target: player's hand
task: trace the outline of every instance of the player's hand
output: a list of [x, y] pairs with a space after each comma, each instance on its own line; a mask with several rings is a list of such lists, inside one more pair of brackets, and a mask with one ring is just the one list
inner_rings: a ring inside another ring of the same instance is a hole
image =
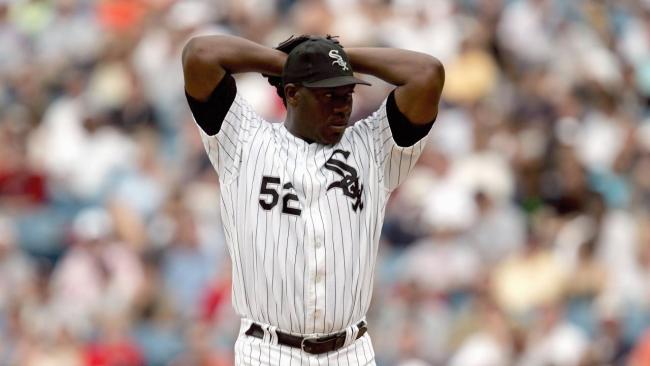
[[[324, 37], [304, 34], [297, 36], [292, 35], [286, 40], [280, 43], [280, 44], [274, 48], [287, 54], [288, 54], [296, 47], [302, 43], [308, 40], [313, 39], [320, 39], [324, 38], [342, 47], [338, 40], [338, 36], [332, 36], [328, 34]], [[262, 74], [268, 80], [269, 84], [275, 87], [278, 94], [281, 98], [284, 98], [284, 92], [282, 78], [281, 76], [268, 75]]]
[[286, 40], [282, 42], [274, 49], [279, 50], [287, 54], [291, 52], [295, 47], [304, 42], [311, 39], [326, 39], [342, 47], [338, 40], [338, 36], [333, 36], [328, 34], [324, 37], [311, 35], [302, 34], [304, 35], [296, 36], [292, 35]]

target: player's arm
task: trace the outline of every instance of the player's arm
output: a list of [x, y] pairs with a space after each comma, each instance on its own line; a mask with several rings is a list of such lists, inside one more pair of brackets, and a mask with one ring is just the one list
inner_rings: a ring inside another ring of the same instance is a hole
[[438, 111], [438, 106], [445, 79], [444, 67], [439, 60], [431, 56], [421, 53], [401, 49], [389, 48], [345, 48], [354, 69], [357, 72], [373, 75], [397, 87], [394, 92], [395, 101], [399, 110], [408, 120], [412, 125], [429, 125], [434, 121]]
[[413, 169], [426, 141], [425, 137], [430, 131], [438, 112], [438, 106], [444, 82], [444, 68], [436, 58], [420, 53], [400, 49], [382, 48], [348, 48], [347, 53], [355, 71], [373, 75], [396, 86], [395, 90], [389, 95], [384, 106], [385, 110], [375, 114], [367, 119], [376, 147], [375, 159], [381, 170], [380, 179], [386, 189], [392, 190], [401, 184]]
[[245, 100], [237, 96], [236, 82], [231, 74], [250, 71], [272, 74], [280, 74], [286, 57], [283, 53], [242, 38], [218, 35], [192, 38], [185, 46], [182, 57], [186, 97], [194, 119], [200, 128], [201, 139], [213, 165], [221, 179], [229, 180], [237, 174], [240, 162], [238, 152], [247, 137], [247, 133], [258, 127], [262, 119], [257, 116]]
[[282, 52], [239, 37], [223, 35], [193, 37], [185, 46], [182, 55], [182, 60], [185, 83], [185, 89], [188, 95], [199, 101], [205, 101], [209, 99], [212, 93], [227, 73], [256, 72], [272, 75], [280, 75], [287, 55]]

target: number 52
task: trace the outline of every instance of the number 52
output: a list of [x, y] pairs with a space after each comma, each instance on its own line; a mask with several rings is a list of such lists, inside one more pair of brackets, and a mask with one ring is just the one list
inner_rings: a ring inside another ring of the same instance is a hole
[[[279, 177], [267, 176], [263, 176], [260, 189], [260, 196], [267, 195], [266, 200], [260, 197], [259, 202], [260, 206], [266, 210], [272, 210], [278, 203], [280, 196], [276, 187], [270, 187], [273, 186], [279, 186], [281, 185], [281, 181]], [[290, 201], [295, 201], [299, 203], [298, 196], [290, 192], [286, 192], [282, 197], [283, 204], [282, 207], [282, 213], [300, 216], [301, 212], [301, 208], [291, 207], [289, 204]], [[282, 185], [282, 190], [289, 190], [293, 188], [292, 183], [288, 182]]]

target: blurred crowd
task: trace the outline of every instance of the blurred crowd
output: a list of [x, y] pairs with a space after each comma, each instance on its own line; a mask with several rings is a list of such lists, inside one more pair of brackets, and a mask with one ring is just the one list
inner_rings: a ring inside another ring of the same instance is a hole
[[[230, 267], [220, 220], [218, 180], [205, 154], [185, 100], [180, 55], [186, 40], [200, 34], [236, 34], [272, 47], [292, 34], [334, 34], [344, 46], [381, 46], [406, 48], [434, 55], [444, 63], [447, 76], [442, 105], [427, 148], [409, 180], [394, 193], [388, 206], [376, 272], [374, 300], [367, 318], [378, 365], [525, 366], [650, 365], [650, 0], [0, 0], [0, 365], [231, 365], [239, 321], [230, 304]], [[238, 88], [262, 116], [275, 123], [283, 120], [284, 109], [275, 92], [260, 75], [238, 75]], [[353, 121], [364, 117], [377, 108], [391, 87], [373, 79], [373, 88], [356, 88]]]

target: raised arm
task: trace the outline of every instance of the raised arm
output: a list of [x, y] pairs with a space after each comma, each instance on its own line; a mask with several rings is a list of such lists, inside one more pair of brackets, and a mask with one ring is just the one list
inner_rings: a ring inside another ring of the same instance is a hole
[[413, 124], [419, 125], [429, 123], [435, 118], [438, 112], [438, 107], [445, 77], [444, 69], [440, 61], [433, 57], [425, 54], [406, 50], [390, 48], [345, 48], [354, 69], [357, 72], [373, 75], [391, 84], [396, 85], [395, 96], [397, 107], [409, 120]]
[[282, 52], [239, 37], [221, 35], [197, 37], [193, 38], [188, 42], [183, 51], [182, 58], [186, 92], [192, 97], [200, 101], [206, 100], [222, 79], [226, 73], [257, 72], [272, 75], [280, 75], [287, 55]]

